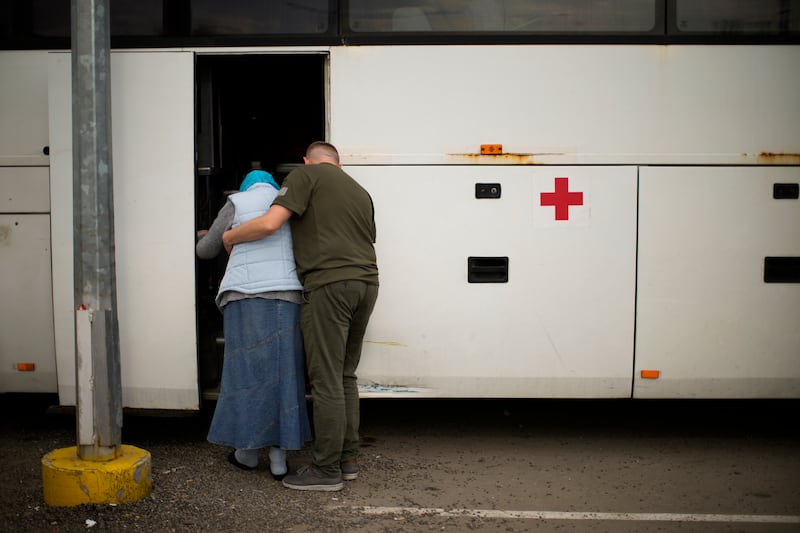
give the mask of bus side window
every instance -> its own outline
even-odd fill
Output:
[[[431,30],[430,22],[422,9],[418,7],[402,7],[394,10],[392,16],[392,31],[427,31]]]
[[[468,11],[473,21],[473,29],[476,31],[487,31],[500,30],[504,29],[504,23],[502,11],[498,4],[497,0],[473,0],[470,4]]]

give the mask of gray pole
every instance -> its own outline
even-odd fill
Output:
[[[109,0],[71,0],[72,61],[73,179],[75,302],[76,310],[76,362],[78,454],[81,459],[100,460],[117,457],[120,448],[122,420],[118,323],[117,319],[111,134],[110,24]]]

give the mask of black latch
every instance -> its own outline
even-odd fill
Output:
[[[493,199],[501,197],[501,187],[500,183],[475,183],[475,198],[479,199],[488,198]]]
[[[508,282],[508,273],[509,257],[468,257],[468,283],[504,283]]]
[[[764,283],[800,283],[800,257],[765,257],[764,262]]]
[[[796,183],[773,183],[773,199],[798,199],[800,195],[800,184]]]

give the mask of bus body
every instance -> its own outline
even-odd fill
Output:
[[[425,42],[438,11],[403,11],[395,44],[389,30],[373,43],[257,44],[115,47],[111,53],[115,248],[123,406],[132,408],[194,410],[218,385],[222,353],[221,316],[212,303],[225,262],[195,260],[195,231],[207,227],[252,160],[281,177],[300,161],[307,142],[325,137],[338,147],[345,170],[371,192],[376,212],[380,294],[366,337],[359,372],[362,397],[735,398],[798,398],[800,389],[800,71],[796,1],[787,3],[794,13],[780,42],[615,42],[600,35],[595,42],[501,42]],[[0,392],[58,392],[62,405],[75,404],[75,308],[73,284],[71,56],[67,48],[0,50],[0,289]],[[340,29],[354,23],[361,2],[351,1],[338,9]],[[669,19],[682,2],[653,2]],[[496,20],[481,10],[482,24]]]

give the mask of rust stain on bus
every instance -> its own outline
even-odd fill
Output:
[[[800,165],[800,154],[796,153],[784,153],[762,152],[757,155],[757,160],[759,164],[770,165]]]
[[[386,346],[399,347],[407,347],[407,345],[398,342],[390,341],[382,341],[364,340],[364,343],[375,344]]]
[[[563,155],[561,154],[542,154],[520,153],[485,154],[467,153],[461,154],[447,154],[448,158],[460,163],[483,164],[527,165],[540,165],[544,163],[535,159],[536,156],[549,155]]]

